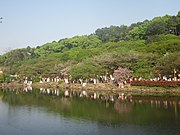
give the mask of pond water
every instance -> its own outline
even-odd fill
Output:
[[[43,90],[34,89],[32,90],[0,90],[0,135],[58,135],[62,134],[71,135],[76,135],[85,134],[89,135],[93,134],[100,135],[125,135],[123,134],[132,135],[180,135],[180,97],[138,97],[132,96],[129,98],[118,98],[114,100],[107,100],[104,98],[99,98],[95,99],[87,97],[81,97],[79,92],[73,92],[72,96],[65,98],[63,92],[57,89],[56,92],[42,92]]]

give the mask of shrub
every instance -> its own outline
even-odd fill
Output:
[[[144,86],[155,87],[153,86],[162,87],[176,87],[180,86],[180,81],[133,81],[129,83],[133,86]]]

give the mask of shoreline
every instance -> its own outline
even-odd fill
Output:
[[[34,83],[30,86],[14,82],[12,83],[6,83],[0,84],[0,89],[12,88],[19,89],[23,88],[30,87],[37,89],[43,88],[48,89],[61,89],[62,91],[69,90],[82,90],[96,92],[111,93],[115,93],[113,94],[120,93],[124,93],[133,95],[155,96],[180,96],[180,87],[167,88],[159,87],[154,87],[136,86],[127,86],[124,88],[119,88],[115,86],[110,83],[89,84],[87,84],[84,88],[82,85],[78,84],[69,84],[61,83],[63,84],[53,83]]]

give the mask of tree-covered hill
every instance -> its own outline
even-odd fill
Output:
[[[44,76],[55,76],[70,75],[74,78],[81,78],[94,77],[108,73],[112,74],[117,67],[127,68],[133,72],[133,76],[141,76],[147,78],[161,74],[164,75],[172,75],[175,68],[179,74],[180,64],[180,12],[175,16],[166,15],[162,17],[155,17],[154,19],[132,24],[129,26],[121,25],[123,26],[113,26],[97,29],[94,34],[89,35],[77,36],[56,41],[32,48],[28,46],[27,48],[17,49],[11,51],[5,54],[0,56],[0,67],[5,75],[16,74],[20,76],[29,76],[33,77]]]

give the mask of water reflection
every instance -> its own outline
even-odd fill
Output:
[[[70,126],[67,124],[73,125],[74,121],[82,123],[81,127],[88,128],[82,131],[89,130],[89,125],[85,127],[83,125],[88,122],[91,122],[91,134],[93,129],[96,129],[97,134],[100,127],[104,135],[107,134],[119,134],[120,132],[132,134],[139,134],[146,133],[161,134],[168,134],[173,132],[173,134],[179,134],[180,130],[179,126],[180,124],[180,101],[179,97],[141,97],[133,96],[127,93],[112,93],[92,91],[76,90],[71,90],[47,89],[43,88],[39,89],[25,88],[23,89],[6,89],[0,90],[0,108],[2,108],[0,112],[1,115],[0,118],[3,122],[11,123],[11,125],[7,124],[8,126],[15,127],[20,127],[24,129],[29,129],[32,125],[32,129],[37,128],[33,125],[38,125],[32,121],[35,121],[47,128],[47,132],[51,130],[50,128],[49,130],[47,124],[50,120],[53,124],[55,120],[57,126],[61,122],[56,119],[60,118],[63,119],[64,124],[68,127]],[[41,112],[46,112],[46,115],[39,118]],[[78,134],[74,127],[72,134]],[[3,112],[4,108],[7,104],[7,112]],[[46,125],[42,125],[41,121],[47,121]],[[26,122],[33,118],[28,124],[28,126]],[[0,121],[0,130],[2,125]],[[2,107],[1,103],[5,103]],[[3,120],[7,118],[7,121]],[[55,129],[58,133],[57,128]]]
[[[146,104],[150,104],[152,108],[153,107],[157,107],[156,108],[164,106],[163,107],[166,109],[171,106],[179,106],[180,104],[180,98],[178,97],[174,98],[166,97],[143,97],[133,96],[130,94],[120,93],[112,94],[114,93],[99,92],[80,90],[64,90],[45,88],[36,89],[32,89],[32,87],[26,87],[22,89],[3,89],[0,94],[3,92],[12,92],[16,94],[28,93],[35,94],[33,93],[39,94],[56,96],[67,97],[75,97],[86,98],[96,100],[102,100],[110,102],[120,101],[124,101],[133,103]]]
[[[18,105],[39,106],[44,107],[51,111],[58,113],[64,116],[71,117],[87,119],[106,122],[107,121],[112,123],[116,123],[124,121],[128,122],[132,122],[135,118],[133,116],[139,113],[143,115],[151,115],[144,119],[150,120],[153,118],[152,113],[163,113],[164,116],[171,114],[171,118],[174,113],[175,118],[179,120],[180,100],[178,97],[142,97],[132,96],[131,94],[117,93],[110,93],[90,91],[79,90],[64,90],[64,91],[57,89],[43,88],[37,89],[33,89],[30,87],[20,89],[7,89],[1,90],[1,99],[11,105]],[[126,119],[125,115],[133,119]],[[146,111],[148,110],[152,112],[151,113]]]

